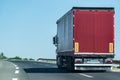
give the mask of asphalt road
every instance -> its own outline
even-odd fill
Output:
[[[106,72],[88,71],[84,72],[80,71],[69,72],[64,70],[59,70],[55,64],[44,63],[40,62],[24,61],[14,61],[10,62],[6,61],[0,61],[0,80],[120,80],[120,72]]]

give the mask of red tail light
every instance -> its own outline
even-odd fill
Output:
[[[81,64],[82,62],[82,60],[78,59],[80,60],[75,60],[75,64]]]
[[[78,61],[75,61],[75,64],[80,64],[82,62]]]
[[[106,60],[105,63],[108,64],[112,64],[112,60]]]

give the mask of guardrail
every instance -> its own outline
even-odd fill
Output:
[[[41,58],[37,59],[37,61],[42,62],[44,62],[56,64],[56,59],[50,59]]]
[[[41,58],[37,59],[37,61],[42,62],[52,63],[56,63],[56,59],[50,59]],[[113,61],[113,66],[120,66],[120,60],[113,60],[112,63]]]

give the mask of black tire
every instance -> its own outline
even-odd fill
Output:
[[[57,63],[58,69],[62,69],[62,60],[60,56],[57,56]]]
[[[67,65],[67,70],[70,71],[74,71],[74,58],[72,57],[66,57]]]

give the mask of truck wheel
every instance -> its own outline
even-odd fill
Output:
[[[57,63],[58,69],[62,69],[62,60],[60,56],[58,57],[57,55]]]
[[[74,71],[74,58],[72,57],[68,57],[66,58],[67,64],[67,70],[70,71]]]

